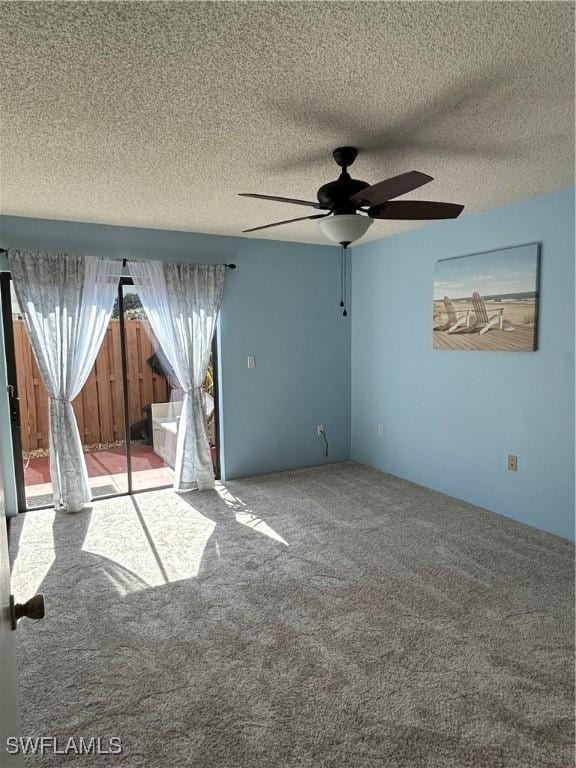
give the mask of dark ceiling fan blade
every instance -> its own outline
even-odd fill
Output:
[[[323,218],[330,215],[329,213],[325,214],[319,214],[310,216],[300,217],[288,220],[281,221],[244,230],[241,232],[245,233],[278,226],[299,221],[306,220],[318,219]]]
[[[458,204],[440,202],[420,201],[392,201],[379,206],[369,209],[368,213],[372,218],[379,219],[410,220],[420,220],[449,219],[458,217],[463,210],[465,206]]]
[[[306,206],[318,209],[326,210],[326,208],[319,203],[305,200],[259,194],[251,193],[238,193],[239,196],[261,199]]]
[[[360,205],[379,205],[399,196],[411,191],[433,180],[433,177],[417,171],[410,171],[377,183],[357,193],[350,198],[351,202]]]

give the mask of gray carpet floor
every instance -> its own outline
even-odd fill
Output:
[[[48,614],[42,622],[21,621],[17,637],[24,735],[35,736],[122,738],[121,756],[29,758],[29,765],[56,766],[74,764],[136,768],[563,768],[573,767],[574,549],[570,542],[352,462],[231,482],[213,492],[177,495],[168,490],[94,503],[92,509],[74,516],[39,510],[20,517],[12,527],[14,590],[19,600],[44,591]]]

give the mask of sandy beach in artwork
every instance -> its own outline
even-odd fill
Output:
[[[489,317],[501,316],[503,328],[501,331],[499,317],[494,327],[482,334],[479,333],[483,326],[476,317],[471,296],[470,298],[452,300],[452,306],[458,318],[462,319],[462,326],[448,333],[452,325],[443,300],[434,300],[433,305],[433,347],[439,349],[518,350],[532,351],[536,344],[537,304],[535,299],[515,300],[511,298],[496,299],[485,299],[485,306]]]

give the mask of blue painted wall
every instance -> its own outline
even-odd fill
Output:
[[[0,216],[0,242],[3,246],[53,251],[61,250],[91,255],[196,262],[200,263],[235,262],[238,268],[227,274],[220,324],[222,388],[222,430],[225,477],[231,478],[340,460],[349,458],[350,430],[350,323],[343,318],[339,306],[339,254],[337,248],[169,231]],[[0,354],[0,418],[3,426],[0,437],[8,451],[7,406],[3,393],[4,354]],[[322,423],[326,427],[331,455],[325,459],[323,442],[317,436],[316,425]],[[14,512],[13,483],[7,482],[6,495],[7,510]],[[247,355],[256,356],[256,369],[247,369]],[[13,474],[9,463],[4,470],[7,481]]]
[[[352,458],[390,473],[430,487],[567,538],[574,538],[574,190],[566,190],[543,197],[530,199],[357,247],[353,252],[352,305]],[[539,351],[530,353],[444,351],[432,349],[432,291],[434,263],[439,259],[532,242],[542,242]],[[518,473],[505,469],[508,453],[518,454]],[[376,424],[383,423],[383,434],[379,436]]]

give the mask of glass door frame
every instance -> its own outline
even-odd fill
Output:
[[[6,364],[7,394],[9,404],[12,450],[16,489],[18,513],[25,512],[27,508],[25,492],[23,457],[22,453],[21,426],[19,404],[12,310],[11,277],[9,272],[3,271],[0,275],[0,299],[2,307],[2,318]]]
[[[10,272],[0,272],[0,298],[2,306],[2,317],[7,373],[7,384],[10,414],[11,430],[18,513],[54,508],[51,504],[28,508],[26,500],[26,493],[22,447],[15,348],[12,312],[11,279]],[[172,484],[133,490],[130,426],[128,376],[123,291],[123,286],[134,286],[132,278],[121,276],[118,285],[118,302],[123,396],[124,426],[126,450],[126,466],[128,490],[106,495],[93,497],[92,501],[121,497],[171,488]],[[215,478],[220,480],[220,429],[219,406],[219,379],[217,337],[215,332],[212,344],[214,417],[214,434],[216,453]]]

